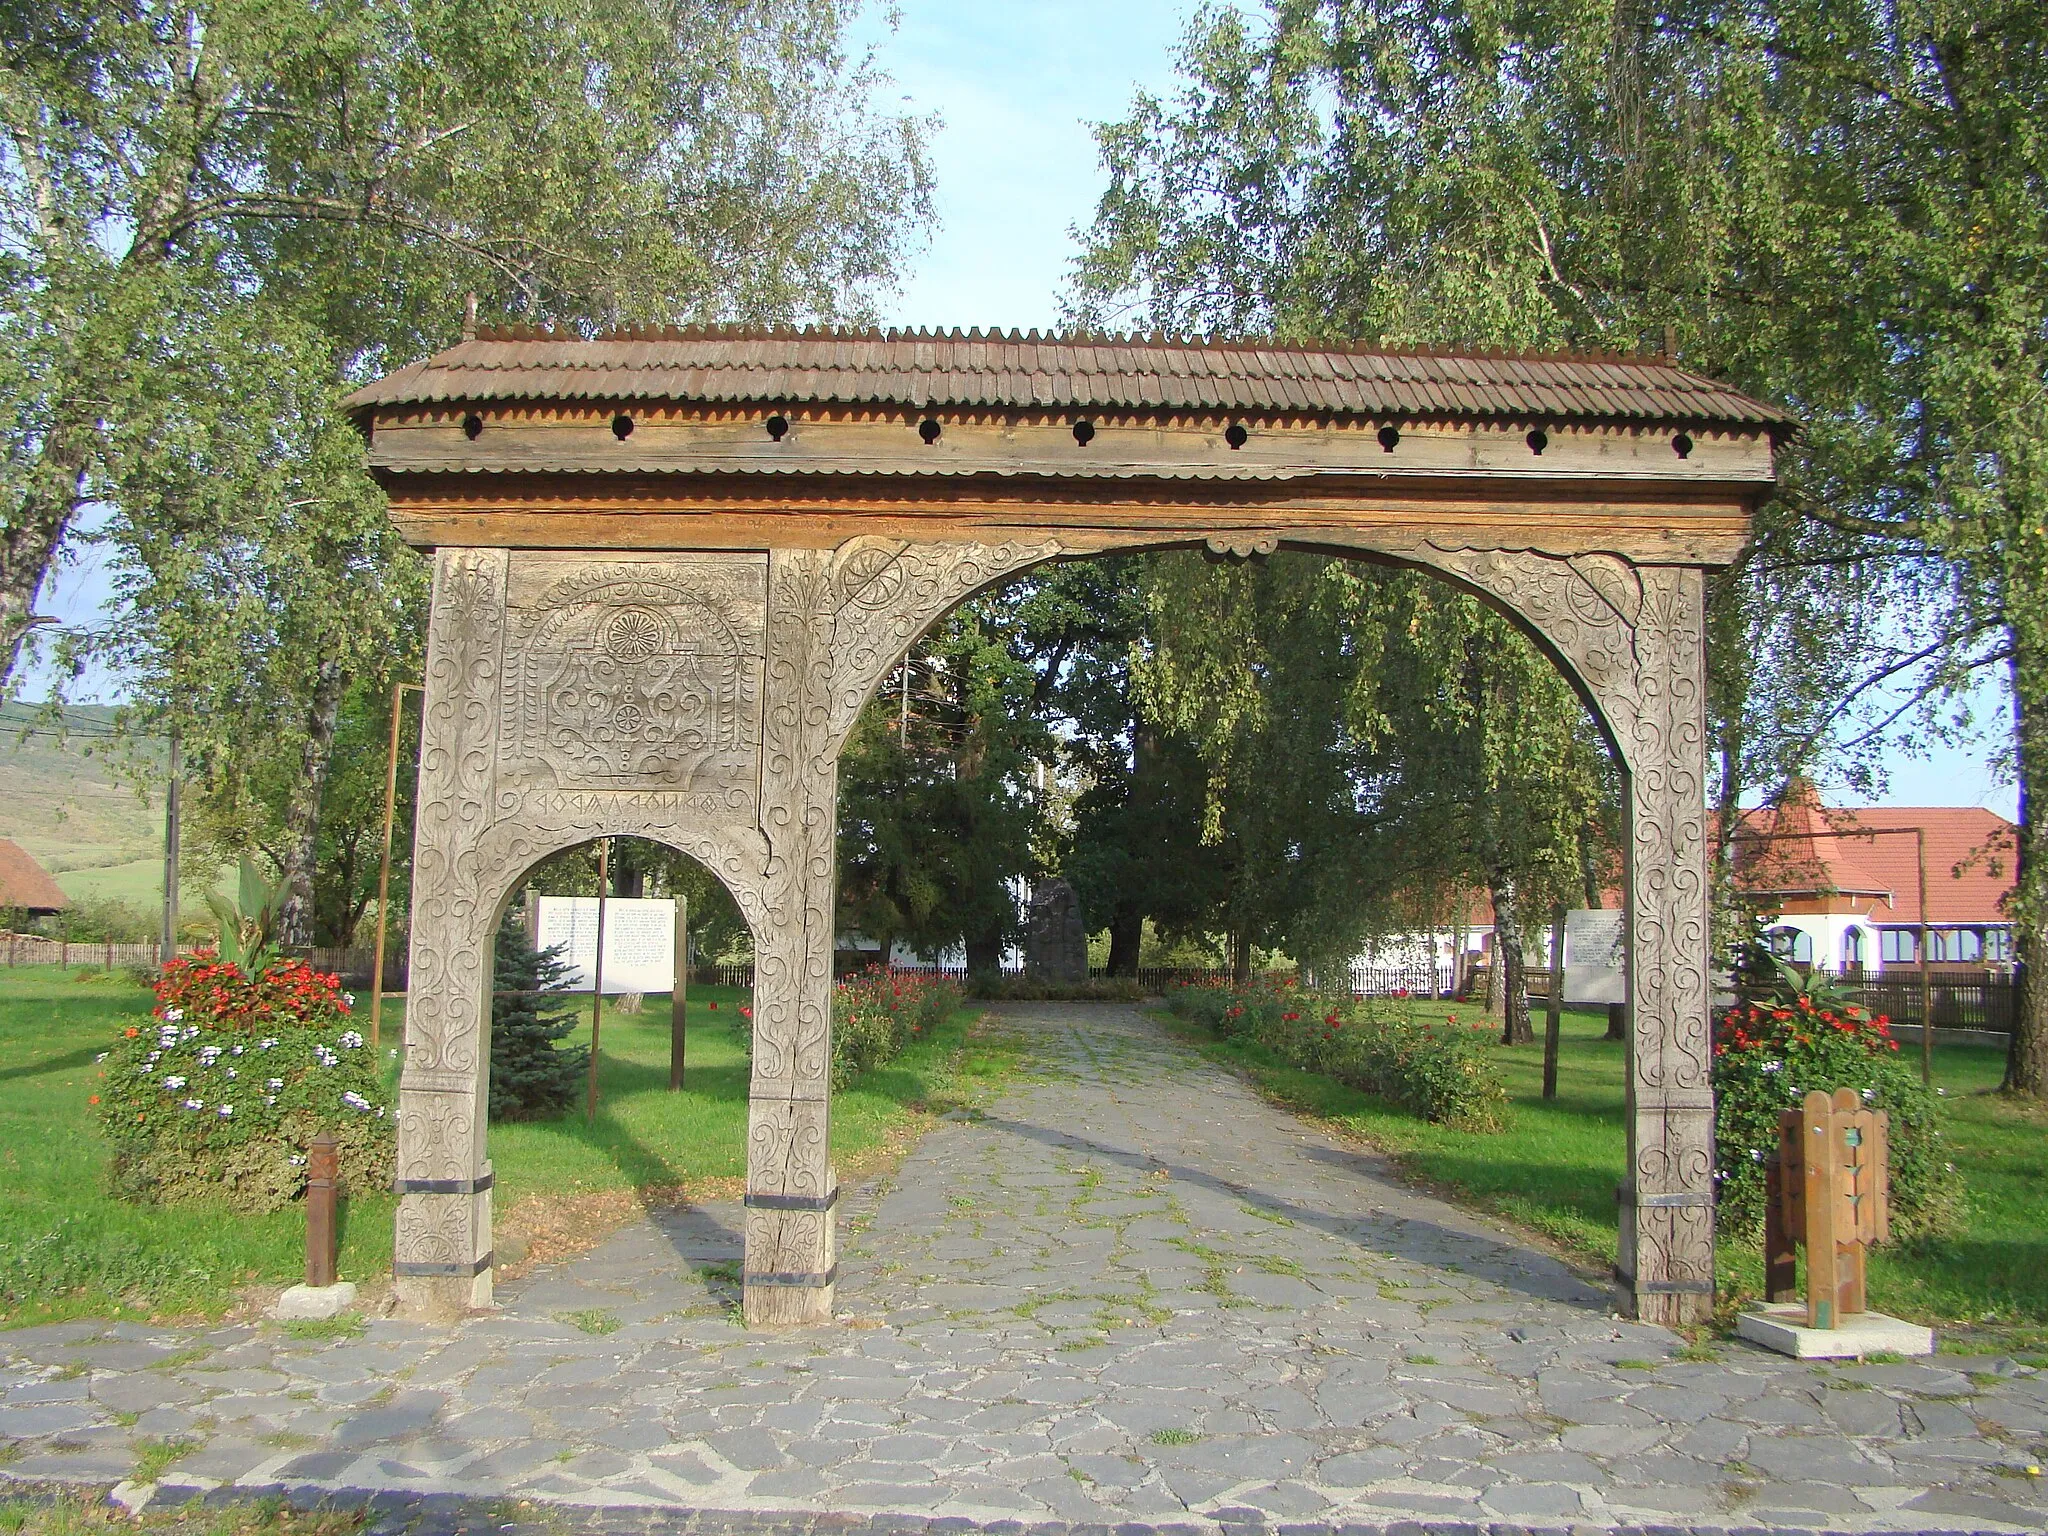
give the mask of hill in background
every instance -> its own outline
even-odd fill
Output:
[[[60,726],[45,719],[39,706],[17,703],[0,706],[0,836],[14,840],[42,864],[71,898],[115,898],[146,912],[156,910],[162,897],[163,807],[160,789],[143,796],[125,767],[135,762],[161,763],[162,744],[114,736],[114,708],[105,706],[67,706]]]

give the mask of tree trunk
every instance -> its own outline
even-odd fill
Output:
[[[2032,818],[2034,784],[2048,782],[2048,646],[2028,643],[2016,636],[2012,666],[2018,799],[2015,887],[2010,913],[2015,941],[2016,966],[2013,1029],[2004,1087],[2009,1093],[2048,1100],[2048,828]]]
[[[313,891],[320,812],[329,770],[344,683],[339,660],[330,654],[320,662],[308,711],[299,774],[287,810],[282,866],[284,898],[279,917],[279,941],[286,946],[310,946],[314,935],[314,906]]]
[[[999,932],[977,936],[968,936],[965,940],[966,966],[970,974],[998,974],[1002,968],[1003,935]]]
[[[1144,913],[1135,907],[1120,905],[1112,915],[1109,926],[1110,939],[1107,969],[1110,976],[1136,977],[1139,970]]]
[[[1517,886],[1511,877],[1493,884],[1491,892],[1495,911],[1495,957],[1503,1020],[1503,1044],[1513,1045],[1533,1043],[1534,1035],[1529,1015],[1524,954],[1525,936]]]
[[[91,458],[92,432],[88,425],[60,418],[49,431],[24,494],[0,536],[0,687],[11,681],[28,631],[39,586],[83,499],[86,468]]]
[[[1230,958],[1232,979],[1239,984],[1249,983],[1252,958],[1252,938],[1248,929],[1240,928],[1233,932],[1230,939],[1231,951]]]

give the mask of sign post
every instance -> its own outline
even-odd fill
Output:
[[[679,893],[675,898],[674,979],[672,994],[671,1056],[669,1088],[678,1092],[684,1086],[686,1070],[686,1041],[687,995],[689,971],[688,908],[687,896]]]

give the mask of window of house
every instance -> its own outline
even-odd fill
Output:
[[[1861,967],[1865,962],[1865,936],[1863,928],[1852,926],[1844,932],[1842,950],[1842,962],[1845,967]]]
[[[1949,930],[1944,936],[1947,941],[1942,958],[1958,963],[1975,963],[1981,961],[1983,946],[1981,930],[1972,929]]]
[[[1781,959],[1797,964],[1812,964],[1814,957],[1814,949],[1811,935],[1800,929],[1787,926],[1770,930],[1765,936],[1772,953]]]
[[[2009,928],[1998,927],[1984,930],[1983,958],[1990,963],[2009,963],[2013,957],[2012,941]]]
[[[1883,964],[1916,963],[1918,958],[1917,934],[1915,930],[1903,928],[1887,928],[1880,932],[1880,957]]]

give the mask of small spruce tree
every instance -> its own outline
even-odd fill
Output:
[[[497,933],[491,1047],[490,1112],[491,1120],[527,1120],[557,1117],[572,1107],[588,1062],[587,1046],[563,1047],[557,1044],[575,1028],[580,1014],[564,980],[571,968],[556,948],[537,952],[520,921],[506,920]]]

